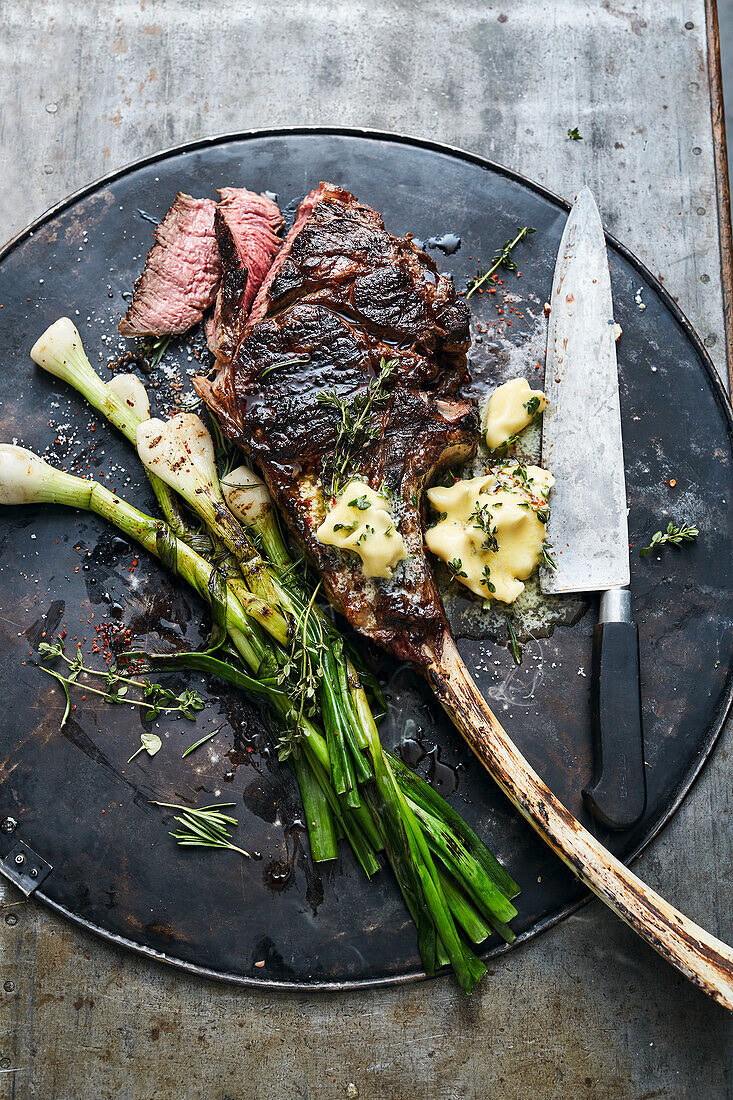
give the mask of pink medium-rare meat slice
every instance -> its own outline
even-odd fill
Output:
[[[215,232],[222,262],[222,276],[216,299],[212,334],[207,328],[207,342],[219,361],[224,361],[231,356],[244,327],[253,301],[283,243],[278,235],[283,223],[283,217],[276,203],[266,196],[243,189],[225,188],[220,191],[221,199],[217,206],[215,218]]]
[[[324,183],[304,200],[293,227],[254,304],[249,324],[230,361],[208,378],[193,379],[197,390],[219,418],[225,433],[249,454],[260,469],[296,540],[321,574],[330,601],[360,631],[403,659],[424,664],[424,645],[439,649],[448,625],[423,542],[421,500],[425,484],[448,465],[463,462],[476,451],[479,421],[473,405],[451,398],[466,373],[466,352],[469,344],[468,308],[458,300],[449,278],[437,276],[431,260],[410,242],[387,234],[380,215],[341,189]],[[357,557],[321,543],[315,535],[329,508],[334,456],[344,409],[362,408],[378,375],[383,396],[370,406],[357,448],[349,454],[350,474],[386,495],[408,554],[389,579],[365,577]],[[364,287],[371,287],[371,300],[363,300]]]
[[[132,302],[125,316],[119,323],[119,331],[124,337],[176,335],[185,332],[202,319],[204,311],[213,304],[221,273],[221,265],[214,227],[216,203],[209,199],[197,199],[180,191],[172,206],[154,232],[155,242],[147,257],[144,269],[135,284]]]

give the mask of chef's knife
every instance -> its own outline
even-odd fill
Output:
[[[543,568],[540,580],[543,593],[600,592],[600,610],[593,640],[591,700],[595,775],[583,794],[589,808],[598,821],[609,829],[627,829],[641,819],[647,802],[641,716],[638,629],[631,616],[629,552],[623,451],[611,286],[605,239],[599,213],[591,191],[586,186],[580,193],[566,223],[557,258],[550,303],[545,390],[549,403],[543,418],[542,449],[543,465],[555,475],[547,537],[556,569]]]

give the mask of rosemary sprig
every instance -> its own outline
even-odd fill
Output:
[[[699,528],[694,524],[683,523],[680,527],[669,521],[665,534],[658,530],[653,534],[650,545],[640,550],[640,555],[646,555],[655,548],[668,544],[678,547],[684,542],[692,542],[699,536]]]
[[[478,275],[470,282],[466,296],[466,300],[489,279],[494,282],[494,273],[500,266],[510,271],[516,270],[517,266],[512,254],[515,247],[530,234],[536,231],[531,227],[525,226],[517,230],[517,235],[494,254],[491,266],[487,272]]]
[[[205,735],[196,742],[187,748],[182,755],[182,758],[185,758],[192,753],[203,744],[212,739],[218,734],[223,727],[220,727]]]
[[[181,825],[180,831],[170,833],[180,846],[222,848],[235,851],[247,858],[251,858],[249,853],[232,843],[228,826],[237,827],[238,821],[221,811],[235,805],[235,803],[207,806],[197,809],[154,801],[151,804],[182,811],[181,816],[175,815],[173,819]]]
[[[160,362],[172,338],[170,335],[160,337],[148,342],[146,349],[146,354],[151,368],[155,368]]]
[[[318,396],[318,403],[334,408],[337,412],[339,419],[338,433],[333,451],[324,461],[322,475],[324,487],[329,497],[335,497],[344,488],[357,451],[380,436],[380,426],[370,423],[370,414],[388,398],[385,384],[395,372],[397,365],[395,360],[385,360],[382,356],[378,375],[371,379],[365,391],[359,394],[350,402],[339,396],[335,389],[321,392]]]
[[[522,659],[521,649],[520,648],[511,618],[506,619],[509,636],[509,644],[511,653],[514,660],[517,665],[521,665]]]
[[[284,360],[274,363],[262,370],[260,377],[264,378],[270,373],[283,367],[310,363],[310,355],[303,357]]]
[[[579,131],[577,126],[573,128],[568,128],[567,133],[567,139],[576,141],[583,140],[583,138]]]

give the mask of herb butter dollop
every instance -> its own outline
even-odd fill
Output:
[[[363,574],[368,577],[392,578],[396,565],[407,556],[402,537],[398,530],[386,499],[364,482],[356,479],[350,481],[323,522],[316,531],[316,537],[323,544],[354,552],[361,558]]]
[[[542,391],[533,391],[525,378],[515,378],[501,385],[491,395],[485,410],[483,428],[487,447],[491,450],[497,450],[512,442],[515,435],[529,425],[534,419],[536,415],[544,410],[547,404],[547,399]]]
[[[482,476],[459,481],[448,487],[437,486],[428,490],[427,495],[431,505],[439,514],[439,520],[426,531],[426,543],[430,551],[443,560],[455,578],[477,595],[511,604],[524,589],[524,582],[542,559],[548,514],[547,497],[555,479],[547,470],[509,460]]]

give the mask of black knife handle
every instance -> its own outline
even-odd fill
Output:
[[[594,760],[593,783],[582,792],[588,808],[599,823],[611,830],[626,830],[640,820],[646,807],[646,784],[641,709],[638,629],[635,623],[628,621],[598,623],[594,631],[591,693]]]

